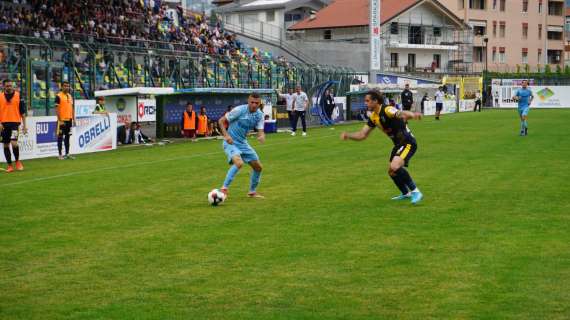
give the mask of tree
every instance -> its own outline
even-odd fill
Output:
[[[546,64],[544,67],[544,73],[547,74],[551,74],[552,72],[551,68],[549,64]]]

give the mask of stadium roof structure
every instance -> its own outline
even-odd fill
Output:
[[[314,17],[310,17],[292,26],[288,29],[293,31],[300,30],[330,28],[340,28],[364,26],[369,26],[369,0],[336,0],[328,6],[317,12]],[[385,0],[381,2],[381,24],[385,24],[407,11],[424,3],[430,3],[442,11],[458,24],[467,27],[467,25],[457,16],[437,0]]]
[[[310,7],[316,10],[322,8],[331,1],[327,0],[253,0],[246,2],[242,1],[238,2],[233,2],[219,7],[214,11],[222,13],[265,10],[272,9],[283,9],[290,10],[302,7]]]

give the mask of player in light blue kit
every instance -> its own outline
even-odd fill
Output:
[[[528,125],[527,121],[530,108],[530,106],[534,98],[532,91],[528,87],[528,80],[523,80],[522,84],[522,88],[516,91],[515,95],[512,99],[518,102],[518,112],[520,117],[521,123],[521,128],[520,135],[524,136],[528,135]]]
[[[219,121],[219,126],[224,137],[223,147],[231,166],[226,177],[221,191],[228,195],[228,189],[234,178],[245,162],[253,168],[248,196],[252,198],[265,198],[256,191],[261,175],[262,167],[257,154],[247,141],[247,135],[250,130],[256,128],[258,132],[257,138],[260,143],[264,143],[265,139],[264,128],[264,113],[260,110],[261,104],[261,99],[258,94],[252,93],[248,98],[248,104],[236,107],[230,112],[224,116]],[[225,125],[229,123],[227,131]]]

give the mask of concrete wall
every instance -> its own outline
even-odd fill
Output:
[[[369,68],[369,43],[359,43],[328,41],[306,41],[294,40],[287,42],[299,48],[304,53],[313,56],[320,64],[331,65],[346,67],[350,67],[357,71],[362,71],[367,72]]]

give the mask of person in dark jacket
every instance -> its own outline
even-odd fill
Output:
[[[405,89],[402,91],[401,96],[401,100],[403,108],[403,110],[410,111],[412,108],[413,102],[413,94],[410,88],[409,84],[405,84]]]

